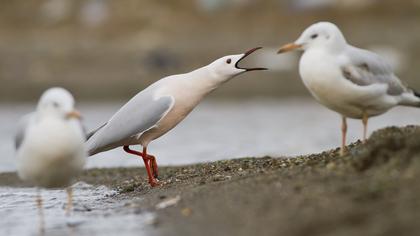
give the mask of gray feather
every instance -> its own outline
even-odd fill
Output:
[[[15,149],[18,150],[21,145],[22,144],[25,137],[26,127],[27,129],[27,127],[34,115],[34,113],[31,113],[24,116],[19,120],[17,129],[15,135],[14,139],[15,145]]]
[[[106,124],[94,131],[87,141],[89,153],[91,155],[100,152],[112,149],[125,144],[123,143],[134,136],[138,135],[155,126],[158,121],[170,110],[175,100],[170,96],[166,96],[155,99],[153,95],[155,91],[153,87],[148,88],[139,93],[128,102],[118,111],[114,115]]]
[[[396,76],[395,76],[391,67],[387,62],[378,55],[369,51],[350,46],[347,51],[346,55],[348,55],[348,62],[344,64],[341,68],[343,76],[350,81],[355,84],[361,86],[366,86],[379,83],[387,84],[388,88],[387,92],[391,95],[399,95],[408,90]]]
[[[89,132],[85,132],[86,136],[86,140],[89,140],[93,135],[107,124],[107,122],[105,123],[94,130],[93,130]]]

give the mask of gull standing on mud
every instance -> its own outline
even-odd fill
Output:
[[[237,64],[252,53],[261,48],[259,47],[250,50],[244,54],[232,55],[220,58],[208,65],[188,73],[169,76],[162,79],[154,83],[136,95],[111,117],[110,120],[89,134],[87,144],[89,156],[122,146],[127,153],[133,154],[142,157],[146,168],[150,185],[153,186],[159,185],[156,179],[158,175],[157,163],[155,157],[148,154],[147,149],[150,142],[158,138],[173,128],[187,116],[199,103],[206,95],[237,75],[250,71],[259,70],[264,70],[267,68],[242,68]],[[130,149],[129,146],[140,144],[143,148],[142,152]]]
[[[19,177],[23,180],[38,187],[51,188],[56,188],[67,187],[68,201],[66,207],[66,214],[69,215],[72,205],[72,191],[70,186],[73,180],[82,170],[86,160],[87,154],[85,143],[85,137],[80,120],[80,114],[74,108],[74,100],[71,94],[66,90],[62,88],[51,88],[44,92],[39,101],[36,111],[23,117],[19,124],[19,127],[15,137],[15,146],[17,150],[17,168]],[[42,200],[39,189],[37,189],[37,204],[40,216],[40,230],[43,231],[44,225],[43,217]]]
[[[282,53],[297,49],[304,51],[299,63],[299,73],[305,85],[311,93],[320,103],[342,115],[342,138],[341,155],[345,154],[347,125],[346,118],[362,119],[363,125],[363,141],[366,141],[368,118],[379,115],[398,105],[420,107],[420,101],[419,94],[405,86],[394,74],[389,64],[382,58],[372,52],[354,47],[348,44],[339,28],[334,24],[327,22],[321,22],[312,25],[305,30],[295,42],[284,45],[277,53]]]

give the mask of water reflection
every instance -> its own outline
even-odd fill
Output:
[[[110,197],[117,193],[103,186],[96,187],[80,182],[74,185],[74,211],[70,217],[64,216],[64,204],[66,201],[66,196],[64,190],[42,190],[42,195],[44,204],[45,224],[45,235],[122,235],[131,235],[135,232],[136,235],[146,235],[146,228],[149,222],[153,220],[154,215],[150,213],[137,214],[134,209],[130,208],[128,202],[117,201]],[[39,219],[35,202],[36,188],[20,188],[0,187],[0,196],[1,200],[0,211],[0,235],[38,235],[38,227]]]

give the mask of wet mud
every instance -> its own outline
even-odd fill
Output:
[[[418,235],[420,231],[420,186],[418,182],[420,175],[420,127],[414,126],[401,127],[391,127],[374,132],[366,143],[357,142],[350,145],[346,156],[340,157],[338,149],[311,155],[295,157],[283,157],[245,158],[192,165],[160,168],[161,186],[154,188],[148,186],[144,168],[91,169],[86,171],[79,179],[93,185],[105,185],[111,189],[116,190],[117,194],[108,197],[114,202],[128,202],[129,207],[139,213],[155,213],[153,221],[149,222],[151,231],[159,235],[338,235]],[[14,173],[2,173],[0,177],[0,186],[24,187]]]

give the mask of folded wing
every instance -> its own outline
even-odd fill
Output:
[[[350,81],[355,84],[361,86],[366,86],[378,83],[388,84],[388,88],[387,93],[390,95],[399,95],[407,91],[407,89],[399,79],[399,78],[395,76],[391,67],[387,62],[378,55],[369,51],[350,46],[346,52],[346,59],[341,68],[343,76]]]
[[[113,116],[108,122],[89,134],[87,143],[89,152],[89,155],[91,155],[121,146],[128,140],[154,127],[159,121],[172,107],[174,103],[173,97],[169,96],[155,97],[152,91],[142,91],[135,96],[118,111]]]
[[[15,145],[15,149],[18,150],[23,142],[25,135],[26,130],[30,122],[34,115],[34,113],[31,113],[24,116],[19,120],[17,129],[15,135],[14,139]]]

